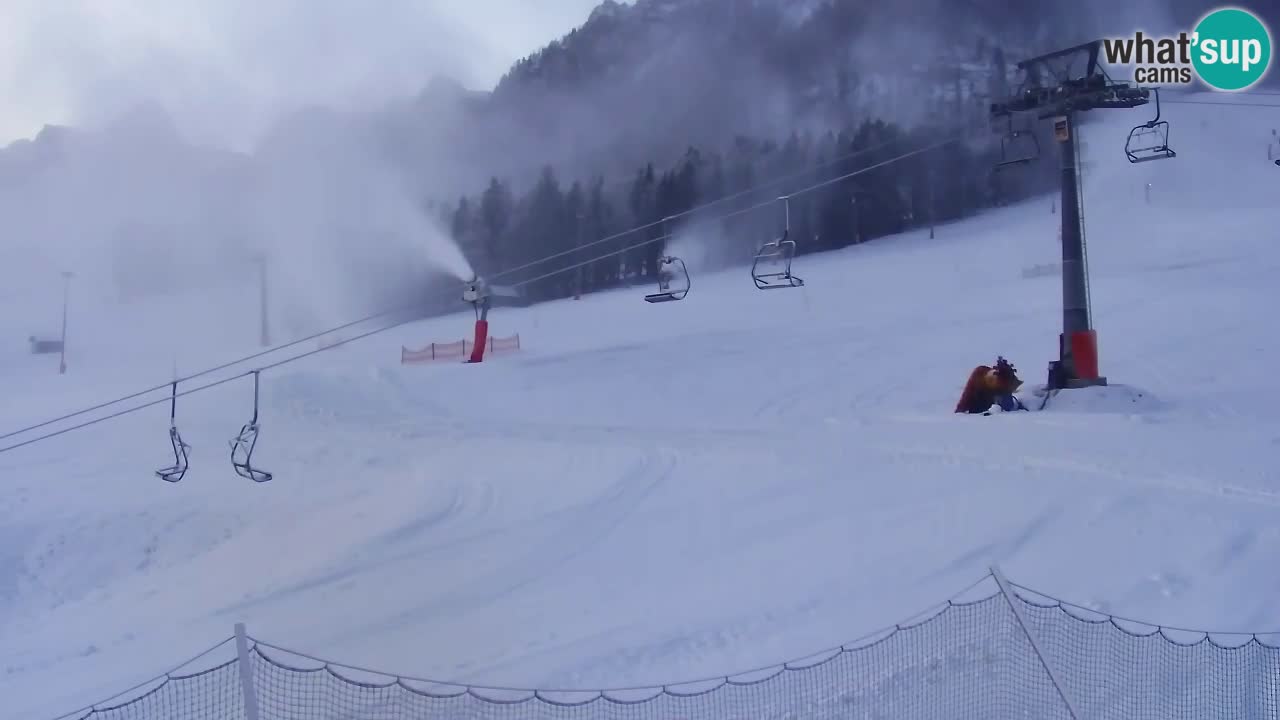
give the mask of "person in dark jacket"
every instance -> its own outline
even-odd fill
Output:
[[[999,405],[1003,411],[1028,410],[1014,394],[1023,383],[1017,376],[1016,368],[1002,357],[998,357],[995,366],[979,365],[972,370],[955,410],[955,413],[988,414],[993,405]]]

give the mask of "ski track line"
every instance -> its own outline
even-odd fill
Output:
[[[587,687],[610,684],[640,668],[652,668],[664,665],[697,665],[708,656],[717,657],[730,647],[750,642],[755,647],[764,639],[776,641],[786,635],[779,622],[780,618],[801,617],[821,609],[824,597],[811,597],[779,609],[728,619],[717,619],[715,626],[701,625],[696,628],[661,627],[661,636],[654,636],[652,623],[636,622],[566,639],[551,639],[526,646],[529,653],[524,656],[515,656],[470,672],[468,676],[477,680],[499,676],[506,670],[527,666],[530,657],[567,656],[574,658],[542,679],[540,685],[560,687]],[[640,644],[632,644],[601,652],[601,646],[617,645],[617,635],[629,632],[638,632],[651,638]],[[662,681],[685,675],[692,677],[706,675],[706,671],[662,672]],[[806,646],[785,657],[812,650]],[[629,685],[645,686],[643,682],[628,681]]]
[[[553,424],[538,420],[453,419],[440,421],[429,420],[401,423],[393,432],[399,439],[414,440],[455,436],[524,440],[551,444],[604,443],[640,449],[657,442],[696,451],[712,450],[757,453],[782,438],[793,442],[793,451],[798,452],[805,447],[830,445],[833,452],[840,448],[863,453],[884,453],[890,465],[928,458],[938,461],[939,470],[956,461],[991,469],[1073,472],[1260,504],[1280,505],[1280,494],[1229,485],[1207,488],[1200,477],[1156,472],[1174,479],[1150,478],[1151,468],[1146,466],[1135,473],[1078,461],[1037,457],[1000,461],[985,455],[957,449],[941,451],[933,448],[852,439],[841,429],[820,427],[802,428],[792,425],[727,428],[660,428],[594,424]],[[933,422],[954,422],[949,417],[928,419]]]
[[[356,626],[328,641],[332,643],[344,643],[372,635],[394,631],[415,620],[469,612],[494,604],[531,585],[548,580],[561,568],[589,553],[598,552],[607,537],[636,512],[637,508],[673,475],[679,455],[671,450],[651,449],[627,472],[609,486],[604,494],[585,504],[571,510],[574,521],[551,522],[549,534],[524,544],[520,555],[468,582],[468,586],[444,593],[372,625]],[[487,536],[502,535],[528,528],[527,523],[517,530],[505,529],[483,534]],[[420,558],[423,553],[417,552],[412,555]]]
[[[417,440],[449,434],[466,438],[486,437],[502,440],[524,440],[558,445],[568,443],[605,443],[642,448],[657,443],[690,448],[736,450],[759,447],[760,443],[776,435],[777,431],[767,427],[713,428],[666,427],[660,428],[595,423],[591,424],[552,422],[535,418],[524,420],[495,420],[484,418],[460,418],[452,420],[411,423],[395,432],[400,439]]]
[[[234,614],[265,603],[277,603],[318,588],[350,580],[381,568],[411,559],[418,553],[400,553],[388,556],[378,552],[379,561],[369,562],[369,548],[377,549],[387,544],[407,541],[481,519],[491,510],[494,504],[494,491],[488,483],[456,480],[450,483],[450,490],[444,503],[426,503],[424,514],[363,540],[357,548],[348,548],[342,555],[326,564],[329,569],[309,578],[278,589],[264,590],[242,600],[214,611],[214,615]]]
[[[883,408],[890,398],[906,389],[919,386],[918,378],[937,372],[937,363],[926,355],[918,355],[909,369],[903,367],[903,355],[895,358],[891,373],[887,367],[882,382],[862,386],[852,395],[834,400],[825,390],[831,383],[830,371],[840,372],[849,367],[865,368],[867,359],[877,357],[886,352],[883,346],[870,343],[861,343],[856,351],[842,356],[839,361],[827,364],[828,372],[813,373],[810,380],[791,385],[782,395],[763,404],[753,414],[758,418],[767,414],[775,416],[779,420],[793,420],[799,414],[796,405],[805,408],[808,420],[823,421],[812,410],[815,398],[824,406],[847,410],[854,407]],[[848,348],[850,343],[842,332],[872,337],[865,329],[851,326],[846,328],[832,328],[835,338],[823,343],[805,345],[811,351],[816,351],[825,346]],[[986,313],[983,320],[992,324],[1005,324],[1026,323],[1026,313],[1021,310],[1007,313]],[[928,323],[922,327],[941,333],[955,330],[954,323]],[[882,326],[895,330],[910,319],[893,318]],[[945,399],[939,406],[944,409],[951,407]]]
[[[813,399],[830,400],[831,396],[821,391],[832,383],[827,373],[813,372],[796,382],[788,384],[778,394],[768,398],[754,409],[750,416],[758,420],[767,416],[777,421],[784,428],[792,427],[784,421],[794,417],[791,409],[798,404],[812,411]],[[842,362],[837,366],[845,366],[863,361],[879,352],[879,348],[867,345],[860,347],[858,351],[842,357]],[[855,403],[859,395],[847,400],[851,403]]]
[[[1016,458],[1001,460],[993,456],[956,450],[944,451],[880,444],[879,449],[898,453],[907,458],[925,457],[954,462],[959,461],[988,470],[1004,471],[1035,470],[1094,476],[1136,485],[1143,485],[1258,505],[1280,507],[1280,492],[1252,489],[1229,485],[1217,485],[1206,487],[1198,476],[1183,475],[1162,471],[1158,473],[1162,477],[1153,477],[1140,472],[1135,473],[1123,468],[1108,467],[1101,464],[1041,456]]]
[[[437,538],[425,537],[433,534],[424,529],[418,533],[421,540],[429,541],[417,546],[397,548],[395,552],[380,552],[376,559],[364,559],[344,572],[336,573],[332,579],[336,581],[371,575],[385,568],[392,568],[404,563],[422,561],[427,556],[456,550],[475,543],[505,537],[531,529],[546,527],[558,528],[564,526],[567,520],[584,511],[581,504],[549,511],[531,520],[524,521],[513,527],[499,526],[477,527],[475,521],[482,518],[484,514],[468,518],[467,523],[461,526],[463,532],[451,537]],[[247,607],[273,603],[280,599],[275,592],[266,592],[250,602],[238,604],[221,612],[229,612]],[[485,483],[484,497],[486,511],[494,506],[495,490]],[[458,523],[435,526],[435,530],[451,528]],[[612,487],[622,487],[626,481],[625,477]],[[309,586],[321,584],[314,581],[303,583]],[[584,505],[591,508],[591,502]]]

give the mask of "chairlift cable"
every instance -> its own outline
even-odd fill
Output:
[[[224,378],[177,393],[179,397],[213,388],[255,373],[279,367],[422,319],[416,317],[402,320],[261,366],[255,370]],[[975,127],[967,127],[942,140],[862,168],[806,186],[789,194],[793,196],[805,194],[918,155],[929,152],[963,139],[973,133]],[[359,319],[180,378],[175,382],[184,382],[321,337],[329,333],[348,328],[409,308],[420,307],[423,303],[419,302],[369,315]],[[561,256],[651,227],[666,220],[689,215],[698,210],[757,190],[752,188],[626,231],[504,271],[490,277],[501,277]],[[68,427],[0,448],[0,454],[167,402],[172,398],[163,398],[131,407]],[[667,239],[659,237],[643,240],[537,276],[511,283],[511,287],[520,287]],[[1,435],[0,439],[8,438],[135,398],[171,386],[171,381],[81,410]],[[777,198],[719,215],[715,219],[722,220],[763,208],[777,201]],[[895,140],[854,153],[862,154],[899,142]]]
[[[638,231],[650,228],[658,223],[692,214],[790,180],[807,176],[815,170],[839,164],[863,155],[876,152],[897,143],[896,139],[844,154],[806,170],[782,175],[771,180],[699,205],[656,222],[643,225],[593,241],[587,244],[496,273],[490,279],[500,278],[582,249],[621,238]],[[420,301],[391,307],[343,324],[339,325],[182,377],[174,378],[180,382],[186,382],[260,358],[300,344],[319,339],[323,336],[401,312],[420,308],[424,303]],[[169,386],[168,382],[2,434],[0,440],[4,440],[165,389]],[[724,219],[735,216],[745,211],[734,211],[717,219]],[[336,347],[346,342],[338,342],[329,347]],[[306,353],[297,357],[305,357],[314,353]],[[405,323],[397,323],[393,328]],[[448,297],[441,294],[441,299]]]
[[[0,453],[6,452],[90,426],[155,406],[171,402],[171,398],[167,397],[127,408],[108,415],[102,416],[65,428],[0,448]],[[244,373],[208,383],[191,389],[176,393],[176,397],[180,397],[216,387],[245,377],[249,373]],[[117,400],[110,404],[121,402]]]
[[[1223,102],[1203,100],[1180,100],[1166,99],[1161,102],[1168,104],[1208,105],[1238,107],[1245,108],[1280,108],[1280,103],[1244,102]]]

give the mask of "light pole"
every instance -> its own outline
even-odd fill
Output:
[[[62,271],[61,274],[64,280],[64,292],[62,314],[62,321],[60,347],[59,346],[60,355],[59,374],[65,374],[66,370],[65,352],[67,333],[67,324],[69,293],[69,287],[70,279],[75,275],[68,271]]]
[[[255,257],[259,266],[260,294],[260,345],[267,348],[270,344],[268,321],[267,268],[267,261],[265,253],[260,253]]]
[[[857,199],[857,194],[858,190],[854,189],[854,193],[851,197],[851,206],[853,209],[853,240],[854,244],[858,244],[861,240],[860,227],[860,214]]]
[[[934,173],[931,167],[928,172],[928,190],[929,212],[929,239],[935,239],[935,205],[934,182]]]
[[[576,215],[577,223],[575,229],[575,249],[580,249],[582,244],[585,216],[585,212],[579,209]],[[574,300],[580,300],[583,289],[584,281],[584,266],[580,264],[575,271],[574,290]],[[575,252],[575,262],[582,262]]]
[[[856,244],[862,242],[861,223],[861,213],[858,201],[858,196],[861,195],[865,198],[870,198],[873,200],[882,200],[882,196],[862,187],[854,186],[851,191],[851,204],[853,208],[854,240]]]

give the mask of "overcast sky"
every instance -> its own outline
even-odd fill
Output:
[[[94,122],[148,97],[168,107],[184,133],[196,140],[245,148],[274,113],[312,102],[347,107],[417,92],[435,72],[451,75],[470,87],[488,89],[514,61],[582,23],[600,0],[0,0],[0,147],[17,138],[30,137],[45,124]]]

